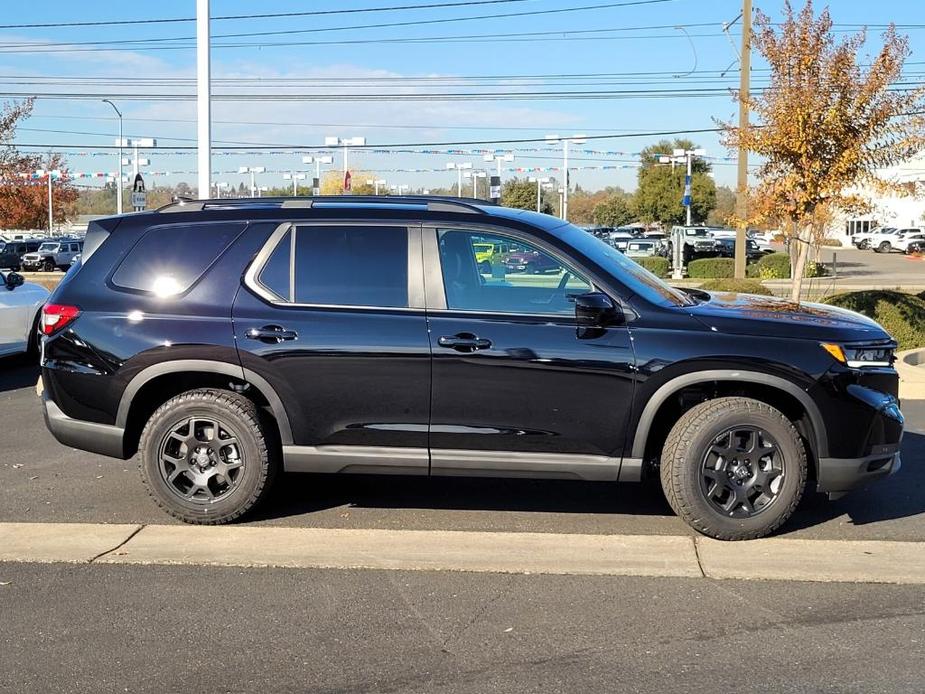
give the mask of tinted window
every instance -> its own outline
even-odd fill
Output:
[[[336,227],[299,227],[296,234],[295,279],[295,299],[296,303],[365,306],[406,307],[408,303],[407,230],[403,227],[381,227],[340,226]]]
[[[512,238],[479,232],[457,231],[440,231],[439,244],[447,304],[448,309],[527,314],[574,314],[573,295],[591,292],[591,286],[586,280],[551,256],[531,244]]]
[[[231,243],[244,228],[245,223],[224,223],[220,224],[196,224],[154,227],[148,230],[129,252],[114,274],[112,280],[115,285],[125,288],[149,291],[166,296],[184,292],[194,283]]]
[[[292,235],[292,231],[287,231],[283,237],[276,246],[266,262],[258,277],[258,282],[281,299],[288,301],[291,300],[290,293],[290,266]]]

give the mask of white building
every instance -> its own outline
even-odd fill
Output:
[[[880,177],[902,184],[910,194],[905,196],[891,195],[883,195],[871,190],[867,191],[867,196],[872,204],[871,213],[864,215],[842,215],[831,230],[830,236],[841,240],[843,244],[850,245],[850,240],[853,235],[866,232],[879,226],[886,227],[925,227],[925,153],[899,165],[880,172]]]

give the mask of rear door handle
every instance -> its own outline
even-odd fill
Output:
[[[492,348],[492,343],[490,339],[478,337],[470,333],[462,333],[452,336],[442,336],[437,339],[440,346],[462,352],[472,352]]]
[[[246,331],[245,336],[268,344],[276,344],[297,339],[298,333],[291,330],[287,330],[280,326],[274,325],[269,325],[259,328],[252,328]]]

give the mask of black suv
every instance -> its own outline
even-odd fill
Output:
[[[63,444],[124,459],[139,452],[142,477],[156,503],[187,523],[223,523],[242,516],[266,495],[277,471],[465,476],[501,476],[634,482],[658,474],[670,504],[685,521],[701,532],[722,539],[754,538],[769,533],[789,517],[807,486],[836,496],[898,469],[903,420],[898,403],[893,339],[875,322],[847,310],[762,297],[674,290],[595,236],[553,217],[459,199],[404,197],[384,199],[347,197],[196,201],[91,223],[81,260],[72,267],[43,310],[42,371],[47,425]],[[486,265],[479,254],[488,246],[516,245],[556,260],[555,273],[507,273],[498,253]]]

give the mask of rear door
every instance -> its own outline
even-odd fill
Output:
[[[280,397],[291,421],[292,441],[283,443],[287,469],[326,472],[377,472],[428,473],[427,435],[430,401],[430,354],[423,300],[420,231],[418,224],[375,221],[358,223],[296,223],[279,225],[249,269],[232,311],[242,366],[266,380]]]
[[[435,475],[484,475],[550,477],[615,480],[620,476],[621,457],[634,389],[634,360],[629,331],[625,325],[604,329],[577,329],[572,296],[596,289],[580,269],[549,247],[523,233],[472,228],[424,228],[426,286],[433,366],[431,430],[431,472]],[[541,273],[506,272],[503,264],[495,262],[487,273],[476,260],[477,246],[485,243],[514,245],[546,257],[556,266]]]

